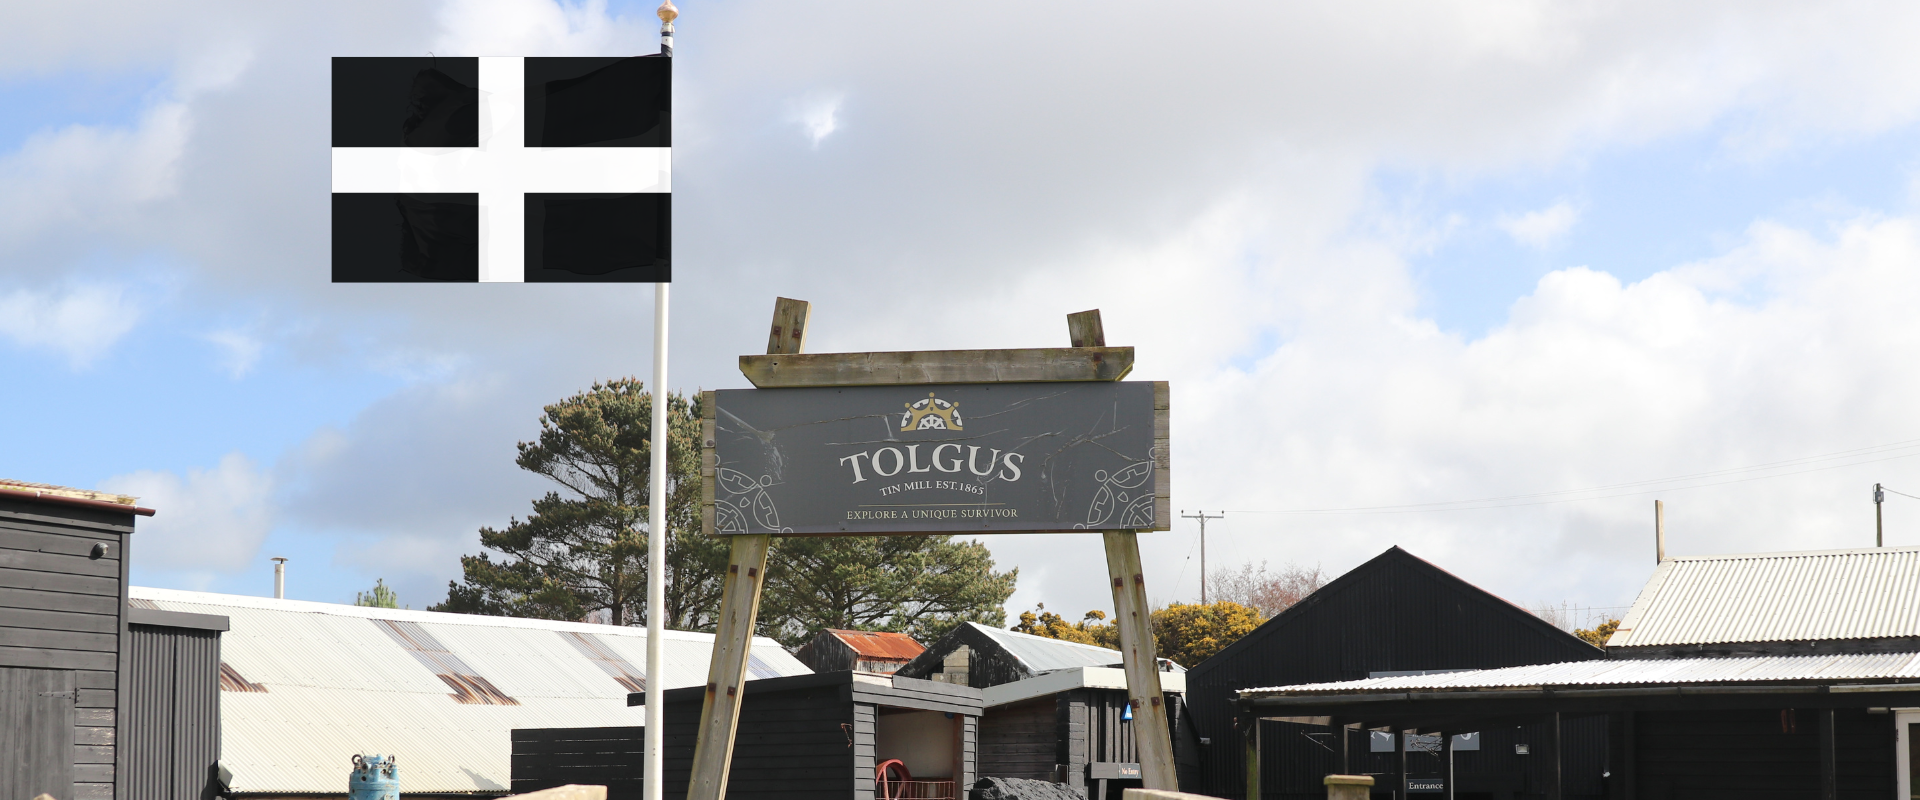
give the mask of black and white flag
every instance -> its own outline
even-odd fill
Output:
[[[623,58],[531,57],[432,58],[336,57],[332,61],[332,278],[334,282],[443,281],[468,282],[669,282],[671,274],[670,129],[672,58],[655,56]]]

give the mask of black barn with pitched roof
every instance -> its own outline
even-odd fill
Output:
[[[1396,546],[1336,579],[1187,673],[1188,701],[1198,734],[1206,739],[1201,784],[1182,789],[1231,799],[1245,796],[1245,735],[1235,727],[1234,692],[1249,688],[1363,679],[1386,673],[1462,670],[1601,659],[1604,651]],[[1319,724],[1267,720],[1260,724],[1263,799],[1324,797],[1323,775],[1340,771],[1338,729]],[[1459,796],[1515,797],[1535,793],[1545,780],[1544,760],[1529,758],[1547,740],[1546,725],[1481,731],[1479,750],[1458,750],[1455,755]],[[1566,722],[1562,731],[1568,795],[1599,794],[1605,763],[1605,720]],[[1394,753],[1371,753],[1365,733],[1349,732],[1350,772],[1390,773]],[[1409,755],[1409,775],[1437,772],[1438,757],[1422,752]],[[1384,794],[1393,782],[1382,775],[1374,791]],[[1517,754],[1515,745],[1528,745],[1529,755]]]

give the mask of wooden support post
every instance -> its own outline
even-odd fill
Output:
[[[765,534],[731,536],[729,565],[724,584],[721,613],[716,631],[698,732],[688,796],[689,800],[721,800],[725,795],[735,734],[744,692],[744,682],[772,536]]]
[[[1091,347],[1106,347],[1099,309],[1096,309],[1067,315],[1071,346],[1076,348]]]
[[[1261,790],[1259,724],[1259,720],[1256,716],[1250,718],[1243,729],[1244,739],[1246,783],[1244,800],[1260,800]]]
[[[1115,623],[1118,629],[1129,700],[1134,710],[1133,728],[1141,767],[1143,789],[1178,791],[1169,728],[1144,584],[1143,569],[1135,531],[1104,531],[1103,536],[1115,603]]]
[[[1340,775],[1351,775],[1352,730],[1347,724],[1336,719],[1331,722],[1341,722],[1333,727],[1339,738],[1339,746],[1338,751],[1339,765],[1338,770]]]
[[[1818,742],[1821,784],[1820,789],[1820,800],[1837,800],[1837,753],[1834,709],[1827,708],[1814,711],[1818,718]]]
[[[1551,751],[1548,782],[1546,794],[1547,800],[1564,800],[1564,765],[1561,729],[1561,716],[1559,712],[1554,712],[1548,715],[1547,722],[1549,729],[1546,739]]]
[[[1456,800],[1453,735],[1450,731],[1440,731],[1441,739],[1443,770],[1442,800]]]
[[[1395,742],[1395,782],[1390,794],[1396,800],[1407,800],[1408,771],[1406,742],[1407,737],[1403,728],[1397,722],[1391,729]]]
[[[1623,732],[1622,776],[1623,790],[1618,796],[1623,800],[1635,800],[1637,791],[1637,761],[1636,714],[1634,709],[1628,708],[1621,712]]]
[[[772,539],[767,533],[731,536],[729,561],[702,708],[688,790],[688,800],[722,800],[725,796],[733,746],[744,692],[744,684]],[[804,347],[810,303],[778,297],[768,340],[769,354],[799,353]]]

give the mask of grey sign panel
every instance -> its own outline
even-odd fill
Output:
[[[1407,751],[1412,752],[1440,753],[1441,748],[1438,734],[1407,734]],[[1370,752],[1381,753],[1395,753],[1395,742],[1391,733],[1380,731],[1370,731]],[[1453,750],[1458,751],[1476,751],[1480,749],[1480,733],[1474,732],[1453,735]]]
[[[729,390],[712,392],[711,530],[718,534],[844,535],[912,533],[1045,532],[1156,528],[1156,516],[1156,442],[1155,386],[1147,382],[922,385]]]

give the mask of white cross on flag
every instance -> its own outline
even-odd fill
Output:
[[[461,282],[668,282],[671,275],[670,115],[671,57],[333,58],[332,63],[332,274],[334,282],[446,281]]]

